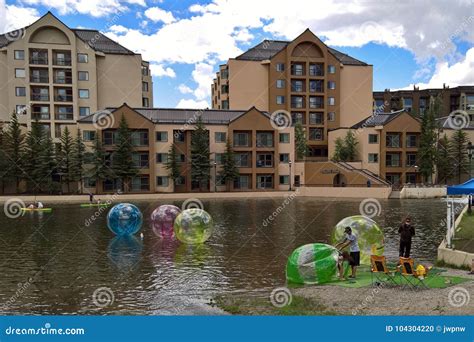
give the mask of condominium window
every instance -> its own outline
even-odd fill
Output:
[[[53,51],[53,64],[55,65],[66,66],[70,66],[71,64],[71,55],[69,51]]]
[[[280,175],[279,178],[279,184],[284,185],[288,185],[289,183],[289,176],[287,175]]]
[[[226,141],[226,132],[215,132],[215,142],[218,143],[225,143]]]
[[[30,56],[29,58],[30,64],[45,65],[49,64],[48,63],[48,50],[34,49],[30,49],[29,52]]]
[[[249,189],[250,187],[250,176],[248,175],[239,175],[234,181],[233,187],[236,189]]]
[[[371,163],[378,163],[378,156],[380,156],[376,153],[369,153],[368,156],[368,162]]]
[[[131,181],[131,190],[134,191],[148,191],[149,189],[149,177],[147,176],[136,176],[138,177],[133,177]]]
[[[143,77],[144,76],[148,76],[149,74],[149,68],[147,66],[143,66],[142,64],[141,69]]]
[[[291,80],[291,91],[294,92],[303,92],[304,90],[304,82],[301,80]]]
[[[279,154],[279,159],[280,163],[289,163],[289,154],[287,153],[281,153],[283,154]]]
[[[227,100],[223,100],[222,102],[221,100],[221,105],[222,109],[229,109],[229,101]]]
[[[49,101],[49,88],[47,87],[31,87],[31,90],[30,99],[34,101]]]
[[[257,188],[261,189],[272,188],[273,188],[273,175],[257,175]]]
[[[310,80],[309,83],[309,88],[310,92],[324,92],[324,81],[322,80]]]
[[[229,89],[229,86],[227,85],[222,85],[221,88],[221,94],[227,94]]]
[[[336,82],[334,81],[328,81],[328,89],[329,89],[333,90],[336,89]]]
[[[276,87],[280,89],[284,88],[285,86],[285,80],[281,79],[278,79],[276,82]]]
[[[168,154],[166,153],[156,153],[156,163],[166,163],[168,159]]]
[[[295,125],[297,123],[304,124],[305,122],[304,115],[303,113],[293,112],[291,113],[292,119],[292,125]]]
[[[149,156],[148,152],[133,152],[132,155],[132,160],[134,167],[139,168],[149,168]]]
[[[114,145],[117,139],[117,137],[118,133],[115,131],[103,131],[103,144],[106,145]]]
[[[186,156],[183,154],[179,154],[178,153],[177,158],[178,163],[185,163],[186,161]]]
[[[371,144],[377,144],[378,142],[378,134],[369,134],[368,137],[368,143]]]
[[[268,154],[258,153],[256,159],[257,157],[256,163],[256,167],[260,168],[263,167],[273,167],[273,154],[269,153]]]
[[[237,167],[250,167],[251,163],[251,153],[247,152],[243,153],[235,153],[234,156],[235,163]]]
[[[63,84],[72,84],[72,71],[69,69],[54,69],[53,72],[54,83]],[[85,76],[82,75],[78,75],[79,79]],[[46,78],[47,76],[47,69],[46,71]],[[88,74],[87,76],[87,81],[88,79]]]
[[[417,162],[417,154],[415,153],[407,153],[406,156],[406,166],[415,166]]]
[[[385,103],[383,99],[375,99],[375,105],[377,110],[379,111],[383,111],[384,109]]]
[[[417,183],[416,177],[416,173],[406,173],[406,183],[410,183],[415,184]]]
[[[285,70],[285,66],[284,63],[277,63],[276,66],[276,70],[280,72],[283,72]]]
[[[386,138],[386,147],[397,148],[401,147],[400,134],[396,133],[387,133]]]
[[[174,130],[173,133],[173,141],[176,142],[180,143],[185,141],[185,133],[182,131],[178,130]]]
[[[336,113],[334,112],[328,112],[327,115],[328,121],[335,121],[335,119]]]
[[[406,111],[411,112],[412,108],[413,100],[412,98],[403,98],[403,106]]]
[[[94,131],[83,131],[83,140],[86,141],[94,141],[95,139],[96,132]]]
[[[333,97],[328,97],[328,105],[335,105],[335,98]]]
[[[215,153],[215,157],[214,161],[215,161],[217,165],[222,165],[224,160],[224,154],[222,153]]]
[[[302,64],[296,63],[291,65],[291,74],[296,76],[300,76],[304,75],[304,65]]]
[[[25,105],[16,105],[16,107],[15,111],[17,115],[23,115],[27,114],[27,106]]]
[[[174,181],[175,185],[185,185],[186,183],[186,178],[184,176],[181,176],[177,177]]]
[[[310,96],[309,99],[309,107],[312,108],[324,108],[324,97],[320,96]]]
[[[386,176],[386,180],[391,184],[399,184],[400,182],[400,174],[396,173],[392,174],[387,173]]]
[[[30,68],[29,78],[31,83],[49,83],[49,76],[48,69],[46,68]]]
[[[149,107],[149,99],[145,97],[143,97],[142,100],[142,106],[145,107]]]
[[[288,133],[280,133],[279,136],[279,142],[282,143],[289,143],[290,141],[290,134]]]
[[[294,108],[303,108],[304,106],[304,98],[301,96],[291,96],[291,107]]]
[[[16,96],[21,97],[27,96],[26,95],[26,88],[24,87],[15,87],[15,92]]]
[[[15,68],[15,77],[18,78],[25,78],[26,76],[26,72],[24,68]]]
[[[88,63],[88,54],[82,53],[78,53],[77,55],[77,59],[78,63]]]
[[[71,106],[55,106],[55,119],[58,120],[73,120],[74,118],[73,107]]]
[[[466,95],[466,110],[474,110],[474,95]]]
[[[418,136],[415,134],[407,134],[406,139],[406,147],[409,148],[416,148],[418,145]]]
[[[54,93],[55,91],[54,98],[55,96],[55,101],[62,102],[72,102],[73,98],[72,92],[72,88],[54,88]],[[47,87],[46,90],[48,89]]]
[[[222,69],[221,72],[221,79],[228,79],[228,69]]]
[[[387,153],[386,156],[386,166],[389,167],[400,167],[401,165],[401,161],[400,154],[396,153]]]
[[[49,120],[50,118],[50,106],[48,105],[43,105],[34,104],[31,108],[32,119],[35,120]]]
[[[86,177],[85,179],[84,177],[84,187],[88,188],[92,188],[96,187],[96,181],[95,179],[90,177]]]
[[[90,115],[90,107],[79,107],[79,116],[82,117],[89,115]]]
[[[235,132],[233,136],[233,143],[235,147],[246,147],[250,146],[250,140],[249,133],[243,132]]]
[[[319,63],[317,64],[310,64],[309,67],[309,72],[310,76],[324,76],[324,69],[323,64]]]
[[[333,65],[328,65],[328,73],[333,74],[336,72],[336,67]]]
[[[321,128],[310,128],[309,131],[309,140],[314,140],[319,141],[323,140],[323,129]]]
[[[309,116],[309,124],[314,125],[320,125],[324,124],[324,113],[319,113],[319,112],[317,113],[310,113]]]
[[[168,132],[164,131],[157,131],[159,132],[155,132],[156,141],[159,142],[167,142],[168,140]]]
[[[14,50],[14,59],[17,60],[24,60],[25,58],[25,54],[24,50]]]
[[[259,147],[273,147],[273,133],[271,132],[257,132],[256,137],[256,146]]]
[[[169,177],[165,176],[157,176],[156,178],[156,182],[157,186],[162,187],[168,187],[169,185]]]
[[[89,90],[87,89],[79,89],[79,98],[84,99],[90,98],[89,97]]]
[[[280,95],[276,96],[276,103],[280,105],[284,104],[285,102],[285,97]]]
[[[86,71],[78,71],[78,80],[81,81],[88,81],[89,79],[89,73]]]
[[[149,91],[148,82],[142,82],[142,90],[143,92],[147,92]]]
[[[149,144],[149,138],[148,131],[134,131],[130,133],[131,141],[132,146],[148,146]]]

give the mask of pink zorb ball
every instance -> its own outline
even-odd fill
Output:
[[[173,205],[161,205],[154,210],[151,215],[152,228],[155,234],[159,237],[163,239],[172,238],[174,237],[174,232],[173,225],[176,218],[181,212],[180,208]]]

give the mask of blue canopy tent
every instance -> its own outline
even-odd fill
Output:
[[[456,196],[465,195],[469,196],[468,199],[468,209],[471,213],[471,196],[474,195],[474,177],[468,181],[462,184],[447,187],[447,233],[446,238],[447,246],[451,248],[451,241],[454,236],[455,226],[454,200],[449,201],[449,196]]]
[[[449,186],[447,189],[447,194],[448,196],[453,195],[474,195],[474,178],[472,178],[472,179],[464,183],[459,185]]]

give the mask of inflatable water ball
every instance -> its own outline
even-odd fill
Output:
[[[294,250],[288,259],[286,270],[286,277],[288,281],[300,284],[320,284],[329,282],[335,279],[337,275],[337,262],[339,254],[337,249],[330,245],[319,243],[314,243],[301,246]]]
[[[213,220],[209,213],[201,209],[194,208],[192,209],[187,209],[181,212],[177,217],[174,223],[174,231],[177,238],[182,242],[188,244],[198,244],[203,243],[209,239],[213,231]]]
[[[152,225],[153,230],[156,235],[161,238],[172,238],[174,235],[174,230],[173,225],[176,218],[181,212],[180,208],[173,205],[161,205],[154,210],[151,215],[151,219]]]
[[[336,244],[344,239],[345,235],[344,231],[345,227],[351,227],[352,233],[358,238],[358,242],[361,254],[361,263],[369,265],[370,263],[370,255],[383,255],[384,251],[384,239],[382,231],[375,221],[365,216],[358,215],[356,216],[346,217],[338,223],[334,229],[332,236],[332,240],[333,244]]]
[[[118,236],[130,235],[134,234],[140,230],[143,221],[143,217],[141,212],[135,205],[127,203],[120,203],[111,208],[107,216],[107,222],[108,228]]]

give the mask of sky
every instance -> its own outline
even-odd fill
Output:
[[[328,45],[374,66],[374,90],[413,88],[414,83],[421,88],[442,87],[444,83],[452,87],[459,85],[474,85],[474,0],[371,0],[353,1],[331,0],[159,0],[0,0],[0,32],[7,32],[30,24],[49,11],[58,17],[69,27],[97,29],[131,50],[140,54],[150,62],[154,85],[154,107],[210,108],[211,84],[219,65],[236,56],[265,39],[293,40],[308,27]]]

